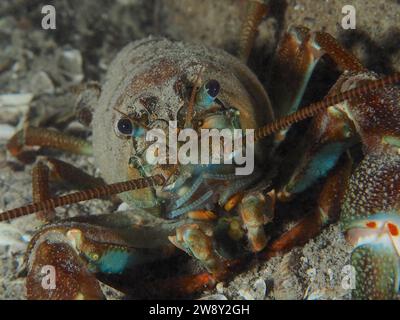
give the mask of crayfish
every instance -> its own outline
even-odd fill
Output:
[[[109,68],[91,119],[93,143],[55,131],[28,125],[12,137],[8,144],[8,151],[23,162],[26,150],[33,146],[54,148],[83,155],[94,155],[103,179],[93,177],[71,165],[53,158],[39,159],[33,169],[33,204],[3,212],[0,220],[5,221],[36,212],[47,222],[30,241],[26,255],[28,299],[98,299],[104,297],[97,279],[122,289],[124,278],[158,266],[158,262],[173,258],[182,251],[196,259],[203,268],[201,272],[158,281],[158,294],[188,296],[237,270],[249,256],[268,257],[306,242],[328,224],[339,219],[346,237],[355,246],[350,260],[356,271],[356,287],[353,292],[353,299],[393,299],[399,290],[400,220],[400,108],[399,73],[383,78],[365,69],[356,57],[345,50],[327,33],[311,31],[303,27],[291,27],[281,39],[272,63],[268,93],[252,71],[246,65],[259,23],[266,13],[266,6],[258,1],[249,1],[249,10],[241,32],[237,58],[219,49],[151,37],[133,42],[121,50]],[[171,137],[170,122],[176,123],[173,133],[189,132],[197,134],[206,129],[250,130],[239,151],[253,142],[254,170],[244,176],[235,173],[244,164],[235,161],[234,150],[229,152],[231,163],[212,163],[212,151],[203,163],[173,161],[159,162],[159,150],[148,151],[151,146],[146,136],[155,129]],[[288,201],[321,180],[325,181],[316,202],[314,211],[304,217],[291,229],[277,237],[271,237],[275,206],[281,201]],[[126,211],[54,221],[56,207],[96,198],[105,198],[116,194],[131,207]],[[327,54],[343,73],[322,101],[300,108],[302,97],[316,65]],[[311,117],[311,121],[299,146],[300,152],[293,169],[281,178],[282,150],[290,125]],[[55,198],[49,189],[49,179],[55,176],[84,190]],[[54,265],[57,285],[52,291],[41,287],[42,268]],[[351,147],[362,145],[362,160],[353,160]],[[135,286],[143,287],[143,279],[135,277]],[[167,147],[166,154],[177,151]]]

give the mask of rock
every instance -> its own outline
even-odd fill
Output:
[[[265,298],[266,292],[266,284],[264,280],[260,278],[253,283],[253,284],[251,288],[244,288],[239,290],[239,295],[243,297],[246,300],[262,300]]]
[[[265,298],[266,292],[266,282],[262,279],[261,278],[257,280],[256,281],[253,286],[254,287],[255,299],[257,300],[261,300]]]
[[[53,94],[55,89],[54,85],[52,81],[46,72],[42,71],[38,71],[31,79],[30,88],[32,92],[36,95],[43,94]]]
[[[129,209],[130,207],[126,202],[122,202],[117,209],[117,211],[125,211]]]
[[[13,135],[15,131],[15,127],[12,126],[8,124],[0,124],[0,140],[6,140],[10,139],[12,135]]]
[[[218,293],[222,294],[224,290],[224,284],[221,282],[220,282],[216,285],[216,289]]]
[[[63,75],[67,77],[69,81],[73,84],[79,84],[84,78],[82,66],[83,62],[82,56],[79,50],[75,49],[69,49],[63,51],[59,60],[59,65],[62,70]]]
[[[18,229],[7,223],[0,223],[0,246],[10,246],[12,251],[21,251],[26,249],[27,244],[26,239],[26,235],[22,234]]]
[[[33,98],[33,94],[31,93],[17,93],[15,94],[6,94],[0,95],[0,107],[25,106],[28,107]]]
[[[4,94],[0,95],[0,122],[5,123],[13,124],[14,125],[18,123],[20,119],[21,115],[26,114],[29,108],[29,104],[30,104],[33,98],[33,93],[16,93],[14,94]]]

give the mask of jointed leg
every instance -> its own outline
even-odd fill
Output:
[[[267,7],[262,0],[249,0],[248,2],[247,15],[244,22],[242,26],[239,45],[239,49],[238,56],[242,61],[246,63],[252,49],[257,32],[257,28],[260,23],[267,12]]]
[[[326,33],[320,32],[313,33],[308,29],[304,27],[291,27],[281,40],[278,46],[272,65],[269,82],[269,93],[274,110],[277,117],[281,117],[296,111],[300,103],[308,82],[316,65],[321,57],[326,54],[332,58],[341,70],[358,71],[364,71],[365,69],[356,57],[342,48],[332,36]]]
[[[38,202],[50,199],[51,197],[51,193],[49,189],[49,181],[55,181],[69,184],[74,187],[80,189],[87,189],[100,186],[104,184],[104,181],[100,178],[96,178],[73,166],[63,161],[51,158],[41,158],[35,165],[32,172],[32,189],[34,202]],[[40,212],[37,214],[38,218],[47,221],[54,219],[54,211],[49,212]]]
[[[47,200],[51,198],[51,194],[49,188],[49,167],[40,161],[33,167],[32,174],[32,184],[33,202],[39,202]],[[42,211],[37,213],[36,215],[40,220],[47,221],[52,221],[55,215],[54,209],[50,211]]]
[[[227,275],[228,265],[233,264],[237,257],[239,251],[244,249],[247,242],[249,252],[258,252],[265,248],[267,244],[268,238],[264,230],[265,223],[272,222],[274,201],[270,196],[258,191],[254,191],[246,194],[236,194],[226,201],[224,205],[224,209],[229,212],[229,215],[217,218],[217,215],[208,211],[197,211],[188,213],[189,218],[194,219],[191,223],[187,223],[177,228],[175,235],[169,237],[170,241],[177,247],[197,259],[211,274],[217,278],[222,278]],[[234,209],[238,210],[233,213]]]
[[[24,155],[27,148],[36,146],[52,148],[77,154],[88,155],[92,155],[92,145],[85,140],[78,138],[53,130],[28,126],[27,127],[17,132],[8,142],[7,147],[11,154],[22,162],[26,162]]]
[[[272,89],[271,96],[277,113],[282,116],[296,111],[303,95],[306,85],[319,58],[325,54],[332,58],[341,70],[351,71],[351,75],[365,70],[357,58],[342,48],[333,37],[326,33],[319,32],[311,33],[307,28],[297,27],[290,29],[281,42],[275,60],[270,81]],[[301,157],[294,171],[279,194],[289,195],[299,193],[305,190],[319,179],[325,177],[329,171],[335,166],[340,157],[357,139],[356,131],[352,121],[343,110],[333,105],[313,118],[301,148],[295,152],[301,151]],[[330,90],[329,95],[333,95],[342,91],[341,85],[347,76],[342,76],[334,87]],[[283,131],[278,140],[286,135]],[[297,159],[294,155],[287,157]]]
[[[243,226],[246,231],[248,241],[252,252],[258,252],[264,249],[269,239],[264,230],[264,225],[273,220],[274,206],[274,200],[269,195],[265,195],[260,192],[254,192],[246,195],[242,200],[238,208],[239,213],[242,220]]]
[[[266,254],[271,255],[282,252],[286,252],[295,246],[302,245],[310,239],[318,234],[324,226],[335,221],[339,218],[340,209],[345,192],[347,183],[351,173],[352,162],[346,154],[338,164],[334,170],[330,172],[325,182],[317,202],[317,206],[313,213],[305,217],[291,229],[272,242],[268,247]]]
[[[146,266],[161,260],[174,256],[176,252],[175,247],[168,242],[167,236],[176,227],[176,223],[169,223],[152,217],[141,209],[96,216],[78,217],[66,220],[60,223],[47,226],[34,236],[28,247],[27,254],[27,282],[28,298],[33,299],[102,299],[103,295],[96,279],[97,276],[117,275],[123,277],[133,277],[140,289],[140,285],[149,285],[136,280],[135,274],[140,271],[146,270]],[[186,292],[196,287],[191,287],[186,278],[182,277],[182,284],[187,286],[180,291]],[[171,289],[179,288],[178,284],[170,282]],[[205,281],[210,278],[197,276],[197,280]],[[43,283],[53,284],[54,286],[43,286]],[[162,283],[167,284],[166,280]]]
[[[206,227],[199,225],[201,224],[187,224],[180,227],[176,230],[176,235],[168,237],[169,239],[174,245],[200,261],[201,264],[205,266],[207,270],[215,276],[219,276],[224,274],[226,270],[224,270],[225,265],[223,260],[217,255],[213,242],[212,233],[210,230],[205,230]]]

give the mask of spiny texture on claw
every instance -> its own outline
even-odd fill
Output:
[[[66,239],[61,238],[59,239],[45,240],[37,244],[33,256],[29,259],[33,262],[29,263],[27,281],[27,295],[29,299],[79,300],[84,299],[103,299],[104,297],[96,279],[88,270],[83,262],[71,246],[67,243]],[[49,266],[55,269],[46,271]],[[51,279],[52,275],[55,278]],[[48,283],[46,282],[48,277]]]
[[[395,299],[399,285],[399,259],[392,247],[381,244],[370,244],[368,245],[363,245],[353,250],[351,257],[351,265],[355,268],[356,276],[356,287],[352,293],[352,298],[357,299]]]
[[[343,223],[356,219],[368,216],[372,213],[382,211],[392,211],[398,208],[400,197],[400,156],[396,155],[387,155],[383,156],[379,155],[367,155],[360,164],[352,176],[349,182],[349,186],[342,209],[342,214],[341,219]]]
[[[358,299],[394,299],[399,291],[400,259],[400,240],[399,236],[400,224],[400,131],[400,110],[398,106],[400,99],[400,89],[396,86],[390,86],[377,90],[370,90],[359,96],[337,106],[343,112],[351,119],[363,146],[364,157],[350,178],[341,209],[341,223],[347,239],[355,248],[351,256],[351,263],[355,270],[355,288],[352,293],[352,297]],[[376,83],[376,75],[370,72],[354,74],[342,81],[341,86],[347,90],[355,86]]]
[[[400,261],[400,239],[399,234],[400,218],[398,209],[400,182],[399,176],[400,160],[399,155],[367,155],[357,169],[350,180],[350,185],[342,207],[342,224],[348,240],[355,248],[352,254],[351,262],[356,272],[356,287],[351,297],[358,299],[394,299],[399,289]],[[381,213],[370,215],[375,212]]]

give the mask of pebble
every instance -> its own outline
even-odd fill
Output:
[[[0,145],[0,169],[5,167],[7,164],[7,153],[6,149],[4,145]]]
[[[8,124],[0,124],[0,140],[8,140],[11,138],[15,131],[15,127]]]
[[[217,283],[216,288],[217,292],[221,294],[223,293],[224,289],[224,284],[222,282],[218,282],[220,283]]]
[[[47,73],[43,71],[38,71],[31,79],[30,88],[32,92],[36,95],[41,94],[53,94],[55,90],[55,88],[53,82],[50,78]]]
[[[82,56],[79,50],[75,49],[67,49],[69,50],[64,50],[62,54],[60,59],[59,64],[65,75],[70,79],[73,84],[79,84],[84,78],[82,66],[83,65],[82,60],[83,62]]]
[[[266,284],[264,280],[260,278],[254,282],[252,288],[243,288],[238,291],[239,295],[243,297],[246,300],[262,300],[265,298],[266,292]]]
[[[261,300],[265,298],[266,292],[266,282],[262,279],[258,279],[254,284],[254,288],[255,296],[256,300]]]
[[[28,107],[33,98],[33,94],[31,93],[17,93],[15,94],[4,94],[0,95],[0,107],[23,106],[27,106]]]
[[[21,251],[26,249],[27,243],[25,240],[27,239],[25,235],[21,233],[18,229],[11,225],[7,223],[0,223],[0,246],[10,246],[12,251]]]
[[[130,207],[126,202],[122,202],[117,209],[117,211],[125,211],[129,209]]]
[[[316,276],[316,272],[317,272],[315,268],[310,268],[306,270],[306,273],[310,279],[314,279]]]
[[[239,293],[240,296],[246,300],[255,300],[255,299],[252,293],[252,290],[251,290],[247,288],[245,289],[239,289],[238,293]]]

